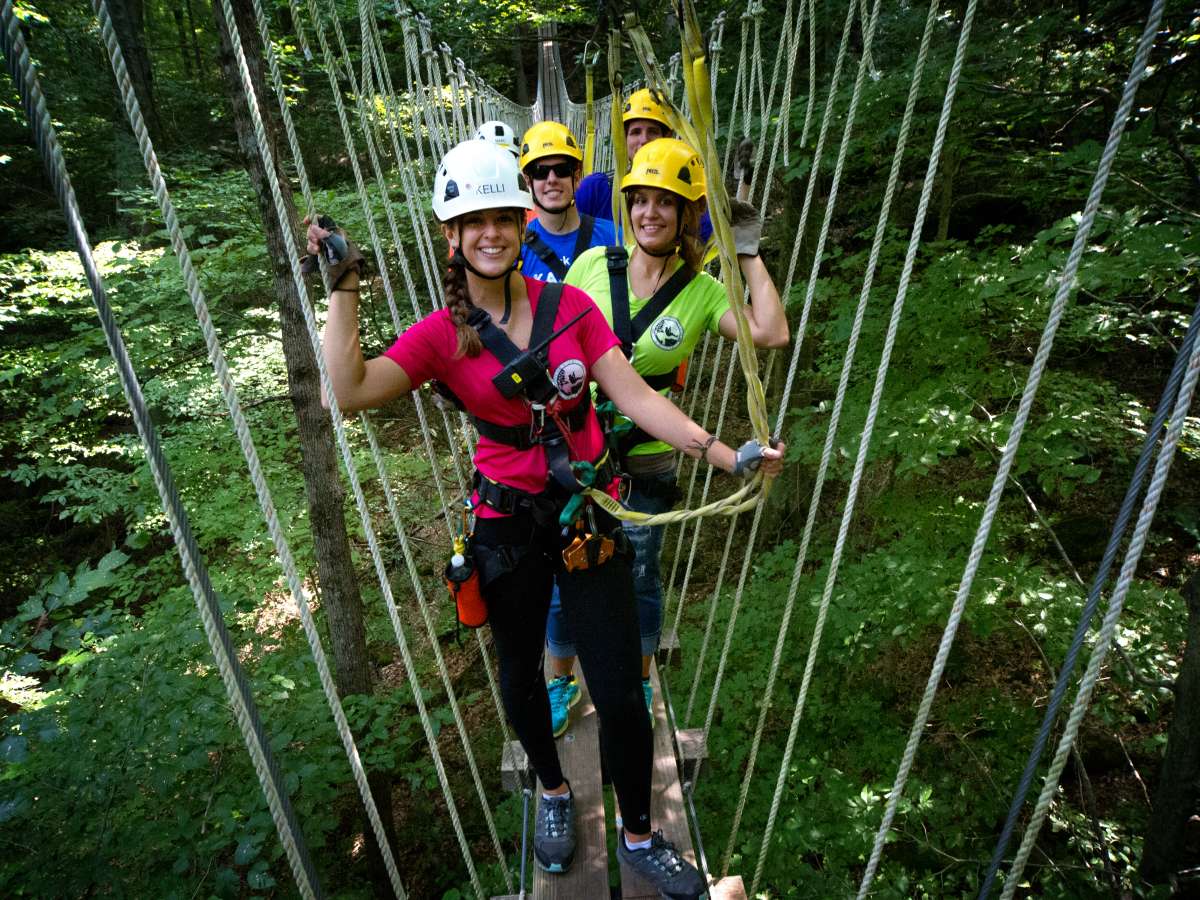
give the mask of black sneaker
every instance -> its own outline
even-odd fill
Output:
[[[572,796],[569,792],[560,796],[548,797],[543,796],[540,801],[536,818],[534,840],[534,852],[537,863],[544,871],[555,873],[567,872],[572,862],[576,846],[575,822]]]
[[[650,847],[633,851],[626,846],[624,829],[620,829],[618,839],[618,856],[621,861],[657,890],[662,898],[669,900],[695,900],[707,896],[707,888],[697,869],[680,856],[674,844],[666,840],[660,829],[652,834]]]

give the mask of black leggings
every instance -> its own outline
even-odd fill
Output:
[[[627,829],[636,834],[650,831],[652,735],[642,690],[639,631],[629,557],[618,553],[603,565],[572,573],[566,572],[561,559],[562,540],[556,526],[536,526],[530,514],[496,519],[477,519],[474,541],[476,559],[499,552],[515,564],[508,573],[495,577],[483,589],[499,661],[501,691],[506,712],[542,784],[551,790],[564,782],[553,738],[543,666],[546,621],[553,583],[557,579],[564,613],[576,642],[579,660],[600,720],[601,747]]]

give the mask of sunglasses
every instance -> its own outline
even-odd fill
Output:
[[[573,175],[577,169],[577,163],[573,161],[565,161],[553,164],[531,164],[526,171],[533,180],[541,181],[547,179],[552,171],[558,178],[567,178]]]

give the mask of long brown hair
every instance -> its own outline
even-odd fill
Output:
[[[706,246],[700,235],[700,220],[705,207],[705,201],[701,199],[693,201],[683,200],[679,205],[679,214],[681,222],[678,251],[685,265],[698,274],[702,269]]]

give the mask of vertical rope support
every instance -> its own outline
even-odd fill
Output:
[[[1145,65],[1161,15],[1164,0],[1156,0],[1141,41],[1106,143],[1047,321],[988,499],[956,597],[900,765],[859,891],[859,898],[864,897],[877,870],[888,830],[895,815],[960,620],[1029,415],[1052,348],[1055,335],[1073,288],[1074,282],[1113,162],[1139,85],[1145,73]],[[963,20],[965,30],[974,11],[974,0]],[[957,58],[950,77],[956,77],[960,69]]]
[[[298,261],[298,251],[290,254],[292,273],[300,298],[322,385],[329,400],[331,420],[385,603],[401,653],[407,676],[455,833],[476,895],[482,900],[484,894],[463,829],[429,716],[411,653],[399,615],[345,430],[344,425],[321,350],[316,319],[305,289]],[[268,140],[230,0],[221,0],[222,11],[225,16],[260,155],[263,159],[274,206],[281,230],[288,234],[294,234],[284,206],[273,155]],[[310,13],[315,8],[310,0]]]
[[[181,563],[230,702],[298,889],[306,899],[324,896],[260,720],[246,676],[240,666],[217,599],[146,405],[133,365],[107,299],[105,287],[95,263],[70,179],[35,71],[14,12],[12,0],[4,0],[0,10],[0,44],[48,176],[58,198],[90,288],[100,321],[140,438],[146,450],[148,463],[181,559]]]
[[[1150,425],[1120,508],[1112,527],[1109,539],[1079,617],[1075,631],[1061,667],[1024,769],[1014,792],[1009,811],[978,896],[982,900],[989,896],[1019,816],[1067,690],[1079,655],[1098,606],[1102,593],[1133,514],[1133,509],[1149,471],[1154,451],[1178,392],[1184,369],[1200,329],[1200,303],[1198,303]]]
[[[876,227],[853,324],[844,357],[842,369],[800,544],[760,707],[760,711],[734,816],[725,858],[727,862],[732,855],[748,796],[782,658],[798,591],[798,586],[820,506],[820,502],[864,318],[897,184],[938,10],[938,0],[931,1],[911,81],[906,104]],[[810,663],[806,671],[810,672],[821,634],[819,626],[814,631],[810,653]],[[865,50],[859,73],[861,79],[868,59]],[[867,48],[871,44],[872,28],[868,33]],[[823,616],[819,615],[817,620],[823,626]]]
[[[100,21],[101,31],[136,139],[176,255],[209,352],[215,374],[226,402],[272,540],[313,655],[319,679],[382,856],[394,893],[403,898],[404,892],[383,823],[368,784],[365,773],[324,653],[319,631],[308,605],[306,593],[276,512],[271,494],[218,339],[181,229],[136,99],[105,0],[93,0],[93,7]]]
[[[1007,874],[1001,900],[1008,900],[1013,897],[1046,815],[1057,791],[1060,779],[1098,680],[1107,652],[1111,645],[1119,618],[1157,508],[1194,394],[1200,370],[1200,344],[1195,344],[1168,430],[1164,438],[1152,479],[1119,576],[1086,670],[1032,816],[1012,866]]]

